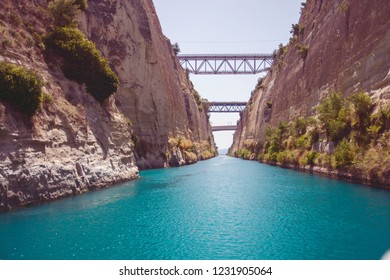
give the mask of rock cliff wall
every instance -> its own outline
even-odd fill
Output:
[[[48,0],[20,1],[5,0],[0,2],[0,60],[23,66],[27,69],[33,69],[42,77],[44,100],[38,112],[30,118],[17,111],[8,103],[0,101],[0,211],[29,204],[81,193],[138,177],[138,168],[171,166],[194,162],[215,155],[215,147],[207,115],[196,101],[196,92],[175,58],[169,41],[163,36],[152,2],[133,0],[90,0],[87,10],[78,14],[79,27],[89,39],[93,41],[109,62],[120,79],[118,91],[106,101],[100,103],[87,93],[85,87],[65,78],[59,66],[58,61],[45,47],[42,39],[53,27],[53,20],[47,12]]]
[[[274,63],[272,67],[264,78],[256,87],[246,109],[243,113],[240,123],[234,137],[234,142],[230,150],[231,154],[250,145],[260,147],[265,140],[266,126],[277,126],[280,121],[289,121],[298,116],[308,117],[315,113],[315,107],[328,94],[333,91],[340,92],[346,97],[356,92],[363,91],[369,94],[375,105],[379,106],[390,100],[390,6],[388,1],[384,0],[363,1],[351,0],[337,0],[333,1],[321,0],[309,0],[303,4],[300,21],[292,30],[293,34],[288,45],[276,51]]]
[[[132,123],[138,139],[135,139],[137,161],[139,168],[160,167],[168,165],[181,165],[187,162],[189,163],[215,155],[215,146],[207,115],[198,99],[198,96],[187,76],[174,55],[170,41],[163,35],[152,0],[135,0],[129,1],[121,0],[99,1],[91,1],[88,10],[80,17],[81,28],[97,45],[109,59],[121,81],[118,91],[115,97],[117,106]],[[184,141],[188,142],[186,146],[180,144]]]

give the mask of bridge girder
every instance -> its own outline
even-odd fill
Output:
[[[256,74],[267,71],[273,63],[273,54],[205,54],[201,55],[189,54],[177,55],[181,65],[191,73],[196,74]]]
[[[238,128],[237,127],[236,125],[227,125],[225,126],[212,126],[212,131],[234,131]]]
[[[242,112],[245,108],[247,104],[247,102],[209,102],[209,106],[208,111],[210,113],[238,113]]]

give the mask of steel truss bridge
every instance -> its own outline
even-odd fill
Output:
[[[263,72],[268,71],[272,64],[273,60],[273,54],[190,54],[184,54],[177,56],[183,68],[185,68],[189,73],[196,74],[257,74]],[[208,110],[209,113],[241,113],[245,108],[247,104],[246,102],[210,102]],[[227,125],[225,126],[213,126],[211,131],[219,131],[236,130],[237,126],[235,125]]]
[[[208,111],[210,113],[239,113],[243,111],[244,110],[247,103],[248,102],[209,102],[209,106]]]
[[[184,54],[177,56],[182,66],[191,73],[196,74],[256,74],[267,71],[273,63],[273,54]]]

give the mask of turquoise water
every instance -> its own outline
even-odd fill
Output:
[[[379,259],[390,246],[390,192],[352,184],[224,156],[186,167],[143,171],[141,179],[111,188],[24,209],[10,213],[0,214],[0,259],[214,259]]]

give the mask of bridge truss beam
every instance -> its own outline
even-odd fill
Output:
[[[272,64],[273,60],[273,54],[217,54],[219,55],[212,54],[196,55],[192,54],[184,55],[177,55],[181,65],[191,73],[196,74],[257,74],[268,70]]]
[[[212,126],[212,131],[235,131],[237,128],[237,126],[233,125],[227,125],[225,126]]]
[[[245,108],[247,104],[247,102],[209,102],[209,106],[208,111],[210,113],[232,113],[236,112],[238,113],[242,112]]]

